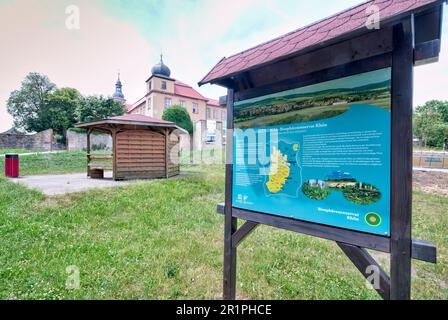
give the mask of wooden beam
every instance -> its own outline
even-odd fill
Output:
[[[227,104],[227,96],[222,96],[220,97],[219,98],[219,105],[222,106],[226,106]]]
[[[437,263],[437,250],[435,244],[429,241],[416,239],[412,239],[412,259],[414,259],[431,263]]]
[[[255,212],[237,208],[232,208],[232,216],[238,218],[283,229],[330,240],[356,245],[366,248],[383,252],[390,252],[390,243],[389,238],[385,237],[356,231],[329,226],[319,224],[295,219]],[[228,206],[226,205],[219,208],[221,212]]]
[[[165,173],[167,179],[169,177],[168,168],[169,150],[169,130],[167,129],[166,128],[164,133],[165,137]]]
[[[412,205],[412,176],[413,166],[412,161],[413,139],[412,125],[413,105],[413,92],[414,32],[413,17],[411,16],[394,27],[393,32],[394,49],[393,54],[392,81],[392,146],[391,169],[391,274],[391,300],[409,300],[411,296],[411,266],[412,248],[411,227]]]
[[[224,264],[223,287],[223,300],[234,300],[236,297],[236,268],[237,250],[234,245],[233,247],[232,238],[237,229],[237,220],[232,213],[232,195],[233,173],[233,165],[231,160],[233,152],[233,104],[234,98],[233,89],[228,89],[227,102],[227,121],[226,154],[227,158],[226,163],[225,199],[226,208],[224,212],[225,213],[224,234]]]
[[[276,83],[303,75],[315,72],[346,64],[384,54],[392,51],[392,36],[391,27],[384,26],[379,30],[370,32],[361,36],[355,37],[326,47],[320,48],[310,52],[293,57],[286,58],[280,61],[256,68],[246,72],[246,78],[250,78],[253,87],[258,87]],[[238,84],[238,88],[246,88],[241,82],[243,80],[239,77],[234,79]]]
[[[117,152],[118,154],[117,147],[117,129],[114,127],[111,128],[112,144],[112,148],[113,158],[112,165],[113,175],[113,179],[116,180],[117,178],[117,156],[118,158]]]
[[[342,242],[339,239],[347,238],[330,233],[335,229],[341,230],[337,228],[318,225],[312,228],[308,225],[317,225],[312,223],[296,220],[300,226],[300,228],[296,226],[291,225],[290,222],[277,223],[277,221],[270,221],[264,224],[276,227],[287,226],[283,229],[302,233],[339,242]],[[437,259],[436,257],[437,253],[436,247],[433,242],[417,239],[412,239],[412,259],[423,261],[431,263],[436,263]],[[267,216],[269,218],[262,219],[248,210],[245,215],[243,213],[245,210],[233,208],[233,216],[251,221],[253,219],[257,221],[264,221],[269,220],[270,215],[262,214],[257,214]],[[389,239],[380,236],[381,245],[375,247],[366,247],[369,249],[375,250],[387,253],[390,253],[390,246],[388,245]],[[321,232],[315,232],[315,227],[324,227],[321,231],[330,230],[332,231],[326,236],[322,236]],[[223,215],[225,204],[218,204],[217,208],[217,212]],[[291,220],[287,218],[278,217],[279,220]],[[344,242],[345,244],[360,245],[355,243]],[[349,230],[342,230],[343,231],[352,232]],[[304,230],[307,232],[300,232]],[[360,234],[361,237],[364,234]]]
[[[415,16],[414,20],[415,28],[415,42],[416,46],[422,43],[438,39],[441,39],[442,29],[443,3],[425,11]]]
[[[252,233],[259,224],[259,223],[254,222],[250,221],[247,221],[233,234],[232,239],[232,244],[235,248],[251,233]]]
[[[417,66],[423,65],[435,62],[438,62],[441,46],[440,38],[435,40],[432,40],[427,42],[421,43],[416,45],[414,52],[414,64]]]
[[[91,138],[92,128],[89,128],[87,131],[87,144],[86,148],[87,156],[87,176],[90,177],[90,166],[89,166],[91,159]]]
[[[304,75],[299,75],[289,79],[275,83],[241,91],[235,93],[235,102],[283,91],[287,90],[315,84],[327,81],[341,78],[367,72],[385,68],[392,66],[392,56],[390,52],[385,54],[365,59],[356,61],[346,64],[318,71]]]
[[[375,289],[381,297],[385,300],[390,300],[390,281],[389,277],[386,273],[372,256],[368,253],[366,249],[357,246],[349,245],[343,243],[337,242],[338,245],[360,272],[366,279],[370,276],[372,271],[367,269],[373,265],[379,272],[379,283],[373,284]]]

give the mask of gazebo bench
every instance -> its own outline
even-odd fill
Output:
[[[104,171],[107,170],[112,170],[113,168],[112,164],[102,164],[90,163],[89,165],[88,163],[89,170],[89,174],[90,178],[95,179],[103,179],[104,177]]]

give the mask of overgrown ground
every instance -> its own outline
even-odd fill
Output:
[[[191,175],[178,179],[150,181],[112,189],[91,191],[56,197],[47,197],[0,177],[0,299],[217,299],[221,297],[223,237],[223,217],[215,213],[216,204],[224,200],[224,166],[184,167]],[[378,299],[376,293],[366,287],[363,279],[355,268],[332,242],[262,226],[255,231],[239,248],[238,277],[238,297],[244,299]],[[448,198],[417,191],[414,195],[414,237],[435,241],[438,246],[439,263],[435,265],[413,262],[413,299],[448,299],[448,218],[446,214]],[[80,289],[66,290],[67,266],[77,266],[80,271]]]

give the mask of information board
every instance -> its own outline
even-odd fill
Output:
[[[290,90],[234,103],[233,164],[233,190],[232,199],[233,207],[385,236],[390,236],[391,87],[391,68],[379,70]]]

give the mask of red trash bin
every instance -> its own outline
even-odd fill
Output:
[[[6,154],[5,157],[5,175],[6,177],[17,178],[19,177],[19,155],[17,154]]]

